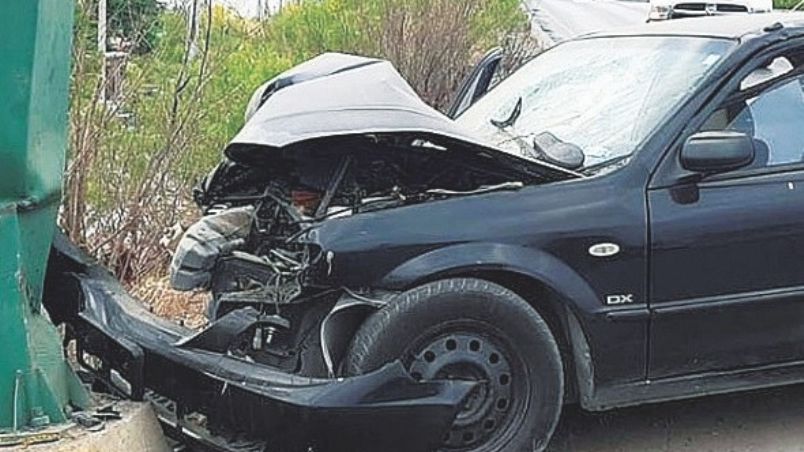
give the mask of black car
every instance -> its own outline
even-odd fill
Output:
[[[241,431],[291,450],[382,450],[529,451],[545,449],[566,402],[594,411],[804,381],[804,172],[804,15],[786,14],[676,21],[575,39],[545,52],[487,92],[497,59],[489,57],[464,86],[450,119],[424,105],[388,62],[337,54],[323,55],[267,83],[253,96],[245,127],[225,150],[226,158],[200,185],[195,196],[206,216],[186,232],[172,263],[172,282],[176,288],[211,290],[210,326],[195,335],[142,321],[127,322],[108,278],[79,276],[83,289],[79,341],[102,358],[132,342],[144,355],[144,371],[127,373],[137,384],[209,416],[207,427]],[[116,370],[132,363],[124,352],[106,360]],[[181,376],[166,379],[167,368]]]

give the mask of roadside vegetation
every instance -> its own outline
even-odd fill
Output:
[[[255,87],[295,64],[328,50],[382,57],[391,60],[428,103],[443,109],[474,61],[492,46],[505,45],[518,61],[535,52],[526,28],[528,20],[516,0],[307,0],[261,22],[240,18],[228,11],[197,1],[198,14],[162,9],[155,0],[109,0],[109,50],[121,50],[113,63],[107,63],[106,77],[101,77],[101,55],[97,48],[96,0],[77,0],[71,111],[71,148],[61,223],[72,239],[94,254],[126,283],[151,300],[165,297],[148,282],[164,275],[175,242],[196,213],[189,198],[192,186],[220,160],[222,148],[242,125],[244,108]]]
[[[791,9],[797,6],[803,0],[774,0],[774,7],[778,9]]]

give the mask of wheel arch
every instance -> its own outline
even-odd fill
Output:
[[[430,281],[473,272],[499,273],[525,276],[538,282],[557,294],[575,310],[590,312],[596,310],[599,304],[597,296],[586,280],[567,264],[547,251],[511,244],[489,243],[467,243],[442,247],[416,256],[398,265],[373,285],[377,288],[400,291],[409,289]]]
[[[567,392],[566,399],[570,402],[578,401],[581,392],[587,389],[580,387],[579,380],[591,379],[593,375],[588,375],[593,367],[588,354],[579,351],[589,349],[579,316],[587,309],[593,309],[598,300],[595,293],[582,277],[563,262],[546,252],[517,246],[496,244],[466,244],[443,248],[417,257],[400,265],[382,280],[382,287],[400,290],[406,290],[437,280],[462,277],[482,279],[502,286],[514,292],[525,300],[545,319],[559,346],[564,366]]]

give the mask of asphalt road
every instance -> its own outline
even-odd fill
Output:
[[[586,413],[575,407],[566,407],[549,452],[654,452],[793,452],[804,451],[804,385],[737,394],[717,396],[616,410],[602,413]]]
[[[566,407],[549,452],[672,452],[804,452],[804,385],[644,406],[601,413],[587,413],[576,407]],[[648,13],[648,4],[643,2],[608,0],[526,0],[537,24],[555,43],[578,35],[644,23]]]
[[[534,14],[535,21],[556,43],[578,35],[622,27],[644,24],[648,16],[649,7],[647,2],[639,1],[593,0],[526,0],[526,5]]]

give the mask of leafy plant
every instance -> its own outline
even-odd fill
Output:
[[[133,50],[138,53],[144,53],[150,51],[156,46],[160,33],[160,16],[163,8],[161,3],[157,0],[108,0],[107,10],[108,20],[108,27],[110,34],[133,44]]]
[[[781,9],[791,9],[798,5],[802,1],[800,0],[774,0],[774,8]]]

